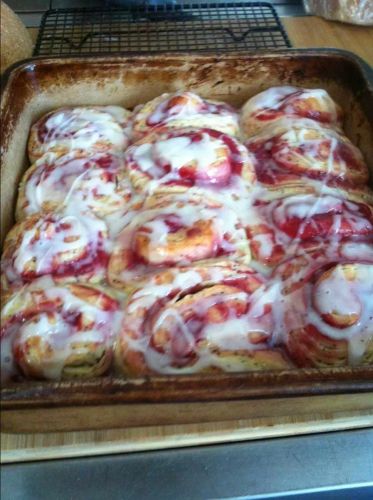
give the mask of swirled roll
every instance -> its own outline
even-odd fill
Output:
[[[135,186],[139,191],[147,193],[162,192],[182,192],[192,188],[214,189],[218,190],[228,187],[233,187],[242,180],[249,187],[254,183],[256,178],[252,159],[244,146],[231,136],[215,130],[204,128],[197,129],[189,128],[172,129],[162,128],[150,133],[129,148],[125,154],[125,161],[129,176]]]
[[[114,339],[119,327],[121,318],[120,304],[116,298],[106,290],[97,287],[79,284],[56,285],[50,277],[43,277],[22,288],[14,294],[8,296],[1,314],[2,325],[1,330],[1,358],[2,376],[9,378],[20,370],[25,376],[33,378],[57,380],[61,378],[99,376],[107,371],[112,361]]]
[[[125,173],[124,162],[121,156],[109,153],[95,153],[87,157],[79,157],[74,152],[58,157],[52,153],[48,153],[27,170],[20,184],[16,213],[18,220],[35,213],[55,211],[64,205],[72,205],[82,211],[93,211],[97,216],[103,217],[119,210],[125,210],[133,198],[133,188]]]
[[[333,130],[315,126],[309,121],[290,121],[285,119],[270,127],[266,128],[258,135],[249,139],[246,144],[249,150],[255,157],[255,166],[258,180],[269,187],[284,184],[292,184],[297,185],[305,177],[319,180],[328,185],[360,186],[367,183],[369,176],[368,169],[358,148],[351,143],[348,138]]]
[[[373,194],[363,191],[359,194],[356,189],[353,195],[348,192],[340,190],[330,190],[324,193],[312,192],[306,184],[304,194],[298,192],[292,196],[288,191],[284,195],[282,190],[272,190],[253,203],[258,218],[247,227],[247,233],[250,240],[252,259],[264,265],[273,266],[295,253],[303,243],[311,241],[332,246],[348,238],[373,239]]]
[[[282,279],[283,287],[284,342],[291,358],[298,366],[309,367],[337,366],[367,364],[373,364],[373,246],[370,247],[370,257],[365,247],[355,243],[355,257],[349,256],[346,247],[340,249],[340,258],[331,258],[331,248],[324,253],[317,250],[301,255],[282,264],[275,272],[275,276]]]
[[[156,196],[149,199],[144,207],[120,233],[115,244],[109,263],[108,274],[110,285],[117,287],[127,286],[134,281],[142,280],[150,272],[156,271],[162,268],[187,265],[194,262],[210,259],[217,259],[228,256],[234,260],[247,264],[250,260],[250,251],[245,231],[236,212],[221,202],[207,197],[180,194],[167,196]]]
[[[76,155],[86,156],[88,151],[92,152],[119,152],[124,150],[129,142],[129,126],[130,112],[118,106],[101,106],[81,107],[66,107],[50,112],[39,119],[31,128],[28,145],[29,160],[33,163],[46,153],[52,152],[58,155],[62,155],[74,151]]]
[[[145,284],[131,295],[125,308],[123,321],[117,344],[116,359],[126,375],[141,375],[159,373],[194,373],[204,371],[239,371],[288,368],[292,365],[281,350],[273,347],[271,335],[273,327],[272,303],[273,297],[262,277],[250,269],[226,262],[219,265],[209,265],[170,269],[150,276]]]
[[[183,92],[181,91],[174,94],[164,94],[135,109],[132,122],[132,132],[134,140],[138,140],[155,128],[158,127],[182,128],[187,127],[208,128],[220,131],[229,135],[237,136],[239,132],[237,111],[226,103],[207,100],[191,92]]]
[[[287,86],[281,87],[272,87],[254,96],[248,100],[242,108],[240,120],[240,125],[244,136],[248,138],[259,133],[265,128],[284,117],[290,118],[294,120],[306,118],[331,128],[340,129],[342,124],[342,111],[338,104],[334,102],[326,91],[321,89],[307,89]]]
[[[31,215],[14,226],[5,239],[3,255],[3,271],[6,283],[10,286],[16,287],[45,275],[51,275],[59,281],[73,281],[78,280],[98,283],[105,277],[110,247],[106,223],[92,214],[71,214],[64,212]]]

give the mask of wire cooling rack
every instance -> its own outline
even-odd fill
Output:
[[[81,55],[111,53],[115,52],[134,53],[174,52],[185,51],[191,52],[212,51],[220,52],[237,51],[253,51],[263,49],[283,49],[291,46],[289,40],[273,6],[265,2],[208,3],[140,5],[115,8],[111,7],[88,9],[59,9],[49,10],[44,14],[35,48],[34,55]]]

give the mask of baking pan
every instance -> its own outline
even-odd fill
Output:
[[[346,112],[345,130],[350,139],[362,150],[370,169],[373,173],[373,72],[363,61],[349,52],[322,49],[318,50],[292,50],[262,54],[196,55],[157,55],[61,58],[35,58],[14,65],[5,75],[1,108],[3,127],[2,139],[1,232],[2,241],[14,222],[13,216],[18,184],[27,165],[26,146],[30,125],[43,114],[55,108],[66,105],[118,104],[131,108],[163,93],[183,89],[192,90],[204,96],[240,106],[251,96],[275,84],[325,88]],[[14,432],[69,430],[230,420],[234,419],[298,413],[354,410],[373,411],[373,366],[318,369],[296,369],[284,371],[230,374],[163,376],[127,380],[112,376],[91,380],[52,382],[36,382],[24,381],[7,385],[1,390],[2,430]]]

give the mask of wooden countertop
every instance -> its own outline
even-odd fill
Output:
[[[312,16],[304,17],[287,17],[281,19],[294,48],[309,48],[322,47],[344,49],[355,53],[361,57],[372,66],[373,64],[373,27],[365,27],[324,20],[324,19]]]

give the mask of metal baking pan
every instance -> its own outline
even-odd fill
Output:
[[[373,71],[359,58],[348,52],[329,49],[279,51],[259,54],[195,55],[156,55],[95,57],[35,58],[18,63],[8,70],[4,78],[1,110],[3,123],[1,146],[2,153],[1,218],[2,241],[14,222],[13,216],[18,184],[27,165],[26,146],[30,124],[49,110],[65,105],[118,104],[131,108],[164,92],[189,89],[208,97],[240,106],[251,96],[266,88],[276,85],[289,85],[324,88],[347,111],[345,129],[348,136],[361,149],[373,173]],[[2,430],[14,432],[95,429],[115,427],[218,421],[255,417],[311,413],[316,416],[321,412],[359,410],[366,412],[373,411],[373,366],[320,369],[296,369],[278,372],[259,372],[232,374],[165,376],[126,380],[112,376],[92,380],[53,382],[26,382],[8,384],[1,390]]]

